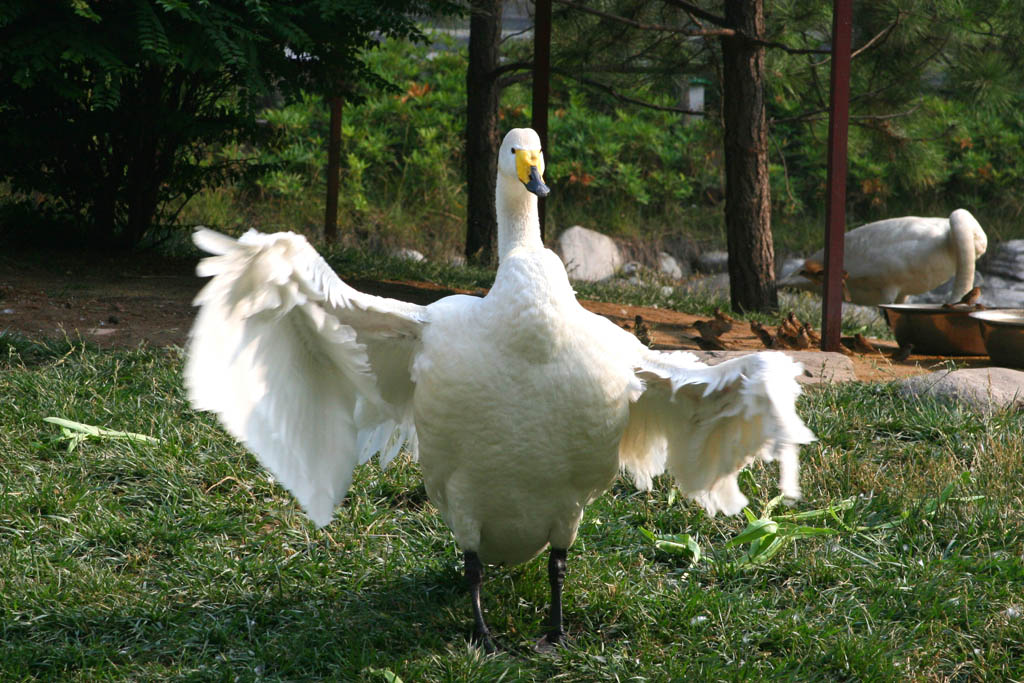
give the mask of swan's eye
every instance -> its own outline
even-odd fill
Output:
[[[517,149],[515,148],[511,148],[511,150],[510,150],[513,155],[517,152]]]

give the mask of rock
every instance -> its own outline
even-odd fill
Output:
[[[990,308],[1024,308],[1024,282],[1004,278],[997,275],[989,274],[985,276],[982,294],[981,303]]]
[[[695,277],[681,284],[679,288],[680,292],[721,298],[727,300],[730,295],[729,275],[725,273],[720,273],[711,275]]]
[[[950,405],[959,405],[981,412],[992,412],[1007,408],[1024,411],[1024,371],[993,367],[934,372],[905,379],[900,384],[900,393],[907,397],[933,396]]]
[[[610,237],[580,226],[574,226],[561,233],[557,240],[555,249],[565,265],[570,279],[594,282],[614,276],[623,264],[623,259],[618,247]]]
[[[684,278],[684,273],[678,261],[669,253],[662,251],[658,255],[659,270],[663,275],[676,280]]]
[[[624,264],[621,269],[621,275],[625,277],[631,277],[639,275],[641,268],[641,264],[635,261],[631,261]]]
[[[776,279],[778,280],[782,280],[799,271],[804,265],[806,259],[800,258],[786,258],[779,266],[777,270]]]
[[[804,365],[804,372],[796,378],[802,384],[817,384],[823,382],[855,381],[856,377],[853,363],[850,358],[840,353],[832,352],[804,351],[782,351],[787,355]],[[752,352],[744,351],[693,351],[701,360],[709,365],[715,365],[724,361],[747,355]]]
[[[720,273],[727,272],[728,268],[728,252],[724,251],[708,251],[700,254],[696,260],[696,267],[698,271],[706,273]]]
[[[399,248],[392,251],[391,255],[396,258],[408,260],[416,262],[420,262],[425,260],[425,256],[420,252],[416,250],[407,248]]]
[[[1024,289],[1024,239],[1019,239],[1003,242],[993,246],[978,262],[978,269],[988,274],[995,275],[1008,280],[1016,280]]]
[[[991,308],[1024,308],[1024,239],[1005,241],[994,246],[978,261],[978,271],[984,274],[984,279],[981,303]]]
[[[884,318],[879,308],[875,306],[860,305],[847,302],[843,302],[842,307],[842,318],[845,323],[852,326],[867,326],[879,323],[884,322]]]

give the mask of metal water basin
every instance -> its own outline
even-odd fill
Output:
[[[879,306],[899,345],[913,344],[915,353],[930,355],[986,355],[987,352],[978,321],[970,316],[977,311],[972,307],[946,307],[940,304],[884,304]]]
[[[1002,366],[1024,368],[1024,309],[994,309],[970,313],[970,317],[978,322],[984,344],[993,363]]]

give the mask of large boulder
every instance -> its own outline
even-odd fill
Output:
[[[990,307],[1024,308],[1024,239],[1008,240],[994,246],[979,260],[978,270],[984,274],[982,298],[981,302]]]
[[[996,244],[979,260],[978,268],[987,273],[1004,279],[1017,281],[1024,288],[1024,239],[1017,239]]]
[[[901,382],[900,391],[904,396],[933,396],[948,404],[959,405],[984,413],[1006,409],[1024,410],[1024,372],[1000,367],[965,369],[953,371],[939,371],[906,379]]]
[[[599,281],[613,276],[623,264],[623,257],[617,245],[610,237],[578,225],[569,228],[559,235],[555,249],[565,265],[568,274],[571,279],[587,281]]]

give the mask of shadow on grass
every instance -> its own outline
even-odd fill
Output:
[[[85,341],[81,337],[75,338],[69,337],[35,340],[14,332],[0,330],[0,368],[22,364],[27,367],[36,367],[63,357],[75,352],[96,351],[98,347]]]
[[[464,649],[471,624],[469,601],[461,573],[454,569],[424,570],[381,579],[370,572],[367,585],[354,590],[327,579],[320,592],[291,589],[281,593],[270,583],[224,597],[223,602],[181,593],[175,601],[159,599],[169,593],[139,593],[140,601],[107,606],[99,596],[86,604],[62,604],[57,595],[49,611],[29,621],[3,621],[0,670],[15,678],[94,673],[114,674],[237,674],[247,678],[255,674],[293,680],[331,678],[348,681],[368,667],[382,666],[382,662],[407,660],[419,654]]]

